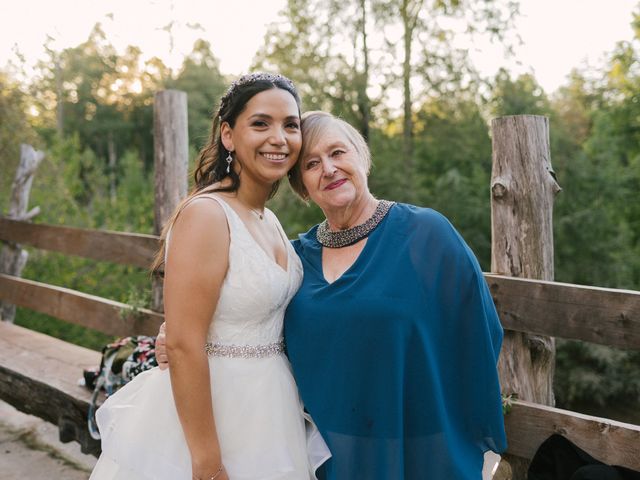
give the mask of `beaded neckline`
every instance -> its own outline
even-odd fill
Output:
[[[329,229],[328,221],[325,219],[318,227],[316,233],[316,238],[321,245],[328,248],[342,248],[354,244],[370,235],[373,230],[379,225],[395,202],[384,200],[380,200],[372,216],[363,223],[348,229],[334,232]]]

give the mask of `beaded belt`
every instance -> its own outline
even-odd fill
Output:
[[[262,358],[277,355],[284,352],[284,341],[282,340],[276,343],[261,345],[226,345],[215,343],[205,343],[205,351],[208,356],[218,357],[241,358]]]

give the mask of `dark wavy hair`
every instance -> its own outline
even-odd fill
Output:
[[[275,88],[280,88],[290,93],[294,98],[298,106],[298,111],[300,115],[300,98],[292,81],[282,75],[265,73],[253,73],[241,77],[232,84],[221,99],[218,111],[214,118],[211,133],[208,143],[200,152],[194,174],[195,185],[194,194],[207,190],[211,185],[220,182],[228,176],[231,180],[231,185],[210,190],[213,191],[228,191],[235,192],[240,187],[240,175],[231,168],[228,174],[226,158],[229,153],[222,143],[220,125],[225,121],[233,128],[238,117],[244,110],[252,97],[261,92]],[[270,198],[274,195],[280,182],[275,182]]]
[[[217,112],[214,116],[209,140],[199,153],[194,171],[194,188],[187,197],[182,201],[168,221],[163,229],[160,248],[155,257],[151,267],[152,275],[163,276],[166,233],[187,201],[198,194],[208,192],[236,192],[240,185],[240,175],[232,167],[227,174],[227,163],[226,158],[229,154],[222,142],[220,127],[222,123],[227,122],[233,129],[239,115],[244,111],[248,102],[257,94],[267,90],[278,88],[289,92],[295,99],[300,114],[300,99],[297,91],[292,81],[286,77],[278,74],[264,73],[253,73],[242,76],[231,84],[221,99]],[[232,181],[228,186],[211,187],[227,178]],[[279,185],[279,181],[273,184],[269,199],[275,194]]]

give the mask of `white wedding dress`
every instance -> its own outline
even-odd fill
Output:
[[[282,351],[283,320],[285,308],[301,283],[302,266],[273,212],[264,211],[278,227],[287,249],[287,272],[274,262],[259,246],[235,211],[220,197],[213,195],[201,195],[219,203],[225,211],[230,231],[229,265],[208,335],[208,351],[213,409],[223,462],[230,480],[298,480],[315,478],[315,469],[331,455],[317,429],[303,409],[287,358]],[[169,371],[155,368],[141,374],[105,401],[96,416],[102,439],[102,453],[91,476],[91,480],[192,480],[190,456],[181,425],[178,418],[171,388]]]

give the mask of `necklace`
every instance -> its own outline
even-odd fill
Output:
[[[261,220],[265,219],[264,218],[264,209],[262,212],[256,209],[255,209],[248,207],[247,207],[250,211],[256,215]]]
[[[334,232],[329,229],[328,221],[326,219],[317,227],[316,237],[319,243],[325,247],[332,248],[342,248],[353,244],[369,236],[372,231],[379,225],[395,202],[384,200],[380,200],[372,216],[363,223],[345,230]]]

